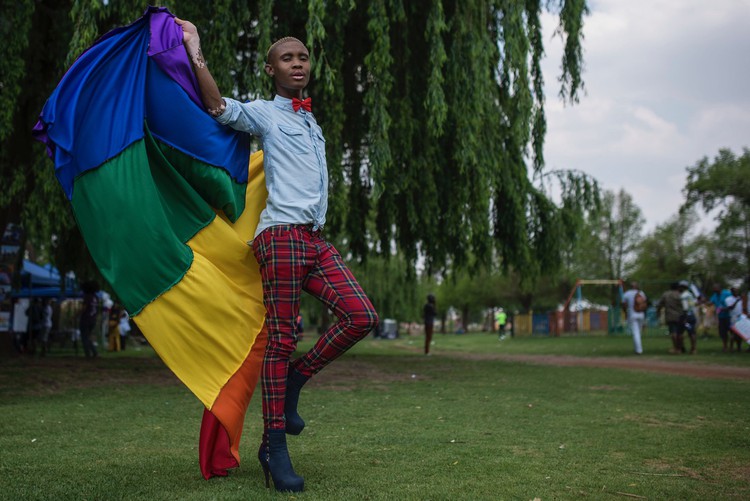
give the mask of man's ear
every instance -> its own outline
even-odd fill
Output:
[[[264,67],[265,73],[272,77],[274,76],[274,70],[272,66],[270,64],[266,63]]]

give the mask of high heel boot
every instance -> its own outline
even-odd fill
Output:
[[[270,474],[268,466],[268,435],[265,431],[262,436],[262,440],[258,452],[258,459],[261,465],[264,474],[265,480],[266,488],[270,488],[269,475]]]
[[[304,488],[304,479],[295,473],[288,453],[285,430],[265,430],[258,455],[264,474],[267,488],[270,488],[269,479],[269,474],[273,481],[276,491],[301,492]]]
[[[298,414],[297,409],[300,391],[304,385],[310,378],[303,375],[290,366],[288,373],[285,401],[285,411],[286,433],[293,435],[299,435],[305,427],[305,422]]]

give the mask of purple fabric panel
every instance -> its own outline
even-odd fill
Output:
[[[150,18],[150,31],[151,35],[148,53],[161,69],[182,87],[189,96],[201,109],[205,109],[199,94],[197,81],[183,44],[183,28],[174,22],[174,16],[167,11],[153,12]]]

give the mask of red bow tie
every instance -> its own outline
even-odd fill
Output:
[[[297,98],[292,98],[292,106],[294,111],[297,112],[301,108],[310,113],[312,108],[311,103],[311,99],[309,96],[307,99],[301,100]]]

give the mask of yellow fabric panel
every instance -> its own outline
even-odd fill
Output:
[[[181,281],[144,308],[134,320],[158,354],[175,374],[210,410],[221,389],[246,359],[258,334],[262,329],[265,317],[265,309],[262,302],[262,287],[257,263],[247,242],[252,238],[267,197],[261,151],[250,157],[245,210],[235,223],[231,223],[221,214],[188,242],[194,254],[192,265]]]

